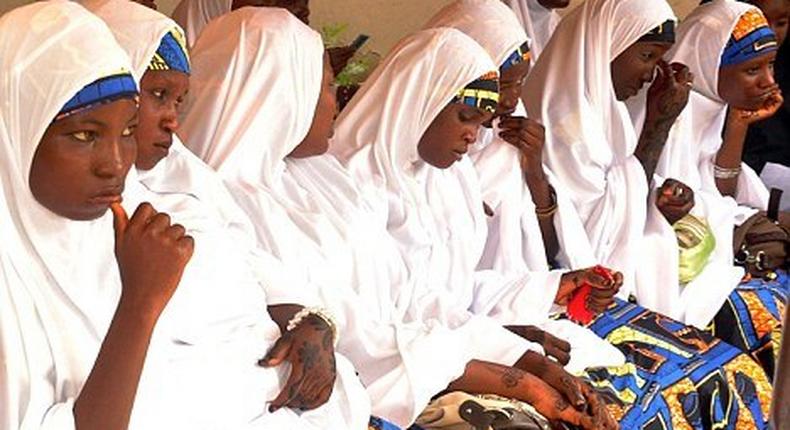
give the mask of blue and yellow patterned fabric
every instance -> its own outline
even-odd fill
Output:
[[[529,42],[525,42],[507,58],[500,67],[500,74],[511,68],[516,65],[521,63],[528,62],[531,58],[531,53],[530,49]]]
[[[87,85],[71,98],[64,106],[54,120],[59,120],[84,110],[88,109],[123,98],[135,98],[138,94],[137,86],[131,74],[127,71],[121,71],[116,74],[101,78]]]
[[[729,296],[715,318],[709,329],[713,335],[749,354],[762,365],[769,377],[773,377],[780,347],[781,332],[783,325],[783,317],[790,292],[790,278],[785,271],[777,271],[774,280],[766,280],[754,278],[743,282]]]
[[[671,20],[668,20],[650,31],[650,32],[643,36],[638,40],[641,42],[658,42],[675,43],[675,39],[676,35],[675,30],[675,21]]]
[[[583,375],[606,401],[609,411],[624,429],[655,430],[686,429],[767,429],[771,398],[771,385],[762,367],[744,352],[702,331],[627,302],[619,301],[589,325],[591,330],[620,350],[626,357],[626,365],[618,368],[591,369]]]
[[[458,92],[450,103],[461,103],[470,106],[476,107],[487,112],[494,113],[499,103],[499,76],[497,72],[492,71],[472,82]]]
[[[757,57],[778,49],[778,44],[775,35],[763,14],[754,8],[742,15],[735,27],[721,57],[721,67],[743,63]]]
[[[147,69],[155,71],[172,70],[188,74],[190,73],[190,66],[187,47],[186,46],[186,39],[183,34],[177,27],[166,33],[162,40]]]

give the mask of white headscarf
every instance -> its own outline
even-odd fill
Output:
[[[560,20],[560,15],[552,9],[548,9],[544,7],[536,0],[504,0],[514,12],[516,16],[532,42],[531,49],[533,61],[537,60],[547,45],[555,30]]]
[[[27,179],[34,152],[50,121],[70,97],[87,84],[122,69],[130,70],[129,61],[104,24],[76,3],[57,1],[36,3],[5,14],[0,20],[0,47],[3,77],[0,105],[0,143],[3,191],[0,198],[0,230],[4,242],[0,252],[0,381],[0,424],[4,428],[74,429],[73,404],[90,372],[120,296],[121,286],[113,250],[112,216],[107,214],[94,221],[78,222],[59,217],[43,208],[30,193]],[[264,369],[255,365],[280,334],[275,324],[266,316],[265,296],[234,244],[225,238],[223,231],[200,217],[188,199],[153,195],[141,189],[133,170],[127,179],[124,204],[129,214],[143,198],[174,215],[196,239],[195,253],[176,292],[158,322],[148,351],[129,428],[278,428],[331,429],[363,428],[368,414],[364,394],[347,362],[338,361],[339,380],[329,405],[300,415],[289,409],[267,414],[265,405],[279,393],[284,368]],[[360,413],[359,425],[349,426],[350,401]],[[17,31],[22,25],[30,31]]]
[[[617,56],[656,26],[675,17],[670,7],[664,0],[588,0],[563,19],[547,48],[527,79],[526,90],[531,97],[527,100],[527,112],[546,127],[545,159],[548,166],[565,185],[585,226],[597,261],[606,266],[623,272],[626,281],[622,294],[628,294],[633,287],[635,260],[639,254],[646,215],[647,184],[643,168],[634,154],[637,137],[625,105],[616,99],[611,78],[610,64]]]
[[[231,11],[232,4],[232,0],[181,0],[174,10],[172,14],[173,19],[185,30],[188,46],[192,48],[206,25],[212,20]]]
[[[481,128],[477,142],[470,155],[480,179],[484,200],[494,211],[494,216],[487,217],[488,233],[485,250],[477,269],[517,275],[532,271],[530,282],[525,283],[524,288],[529,290],[530,301],[519,312],[533,314],[538,325],[555,335],[570,341],[573,347],[571,368],[575,370],[598,365],[614,365],[622,362],[622,355],[589,331],[568,322],[553,322],[548,319],[559,285],[559,279],[564,271],[549,272],[543,240],[531,194],[524,180],[517,149],[500,138],[497,129]],[[495,63],[500,65],[523,44],[527,41],[527,37],[511,10],[499,0],[457,0],[443,9],[429,21],[428,27],[453,27],[470,36],[486,50]],[[588,246],[583,246],[585,234],[574,208],[566,197],[559,200],[562,208],[557,215],[558,234],[566,250],[574,251],[575,263],[588,255],[592,259]],[[525,115],[520,102],[518,108]],[[608,361],[608,357],[615,357],[614,361]],[[568,238],[571,231],[577,233]]]
[[[452,331],[442,324],[403,323],[399,302],[411,294],[397,248],[388,236],[380,215],[375,213],[345,171],[331,155],[295,160],[286,157],[305,137],[314,115],[323,73],[323,48],[320,36],[283,10],[263,8],[235,12],[210,24],[195,50],[194,105],[190,106],[184,128],[190,142],[195,142],[201,154],[222,154],[209,159],[228,180],[238,199],[255,222],[261,242],[295,271],[306,274],[338,318],[341,336],[338,350],[347,354],[357,367],[373,401],[374,413],[404,427],[411,423],[434,395],[460,375],[476,350],[470,345],[492,326],[473,325],[470,329]],[[519,356],[503,346],[499,351],[489,351],[482,358],[498,357],[512,364]],[[232,121],[242,121],[247,129],[236,128],[225,133],[219,129]],[[222,102],[226,90],[230,88],[245,95]],[[242,160],[234,154],[238,151],[255,151]],[[210,141],[201,141],[195,136],[223,136]],[[238,44],[237,50],[227,49],[227,44]],[[226,67],[233,67],[234,73],[227,74]]]
[[[646,258],[656,262],[652,270],[647,268],[638,274],[638,298],[642,304],[686,323],[702,328],[707,326],[732,290],[737,286],[744,274],[743,269],[733,266],[733,229],[758,210],[767,207],[768,192],[755,173],[744,163],[738,181],[736,198],[723,197],[716,186],[713,169],[717,153],[722,144],[721,135],[727,112],[727,105],[718,94],[718,80],[721,56],[738,21],[745,12],[759,9],[741,2],[717,0],[699,7],[681,23],[677,30],[678,40],[668,57],[671,61],[686,64],[694,75],[694,86],[687,106],[672,128],[664,150],[657,166],[654,187],[660,186],[667,177],[682,181],[695,191],[695,206],[691,213],[706,220],[712,229],[716,240],[716,247],[703,271],[687,285],[679,285],[677,241],[673,230],[655,205],[655,195],[651,196],[646,229]],[[642,103],[638,115],[643,115],[644,107]]]

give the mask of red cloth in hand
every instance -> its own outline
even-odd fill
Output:
[[[593,287],[585,281],[574,293],[567,306],[567,314],[571,320],[577,323],[585,325],[590,323],[596,315],[587,307],[587,301]],[[605,278],[610,284],[614,283],[614,278],[611,271],[601,266],[594,266],[593,272]]]

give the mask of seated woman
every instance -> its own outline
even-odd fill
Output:
[[[760,209],[766,209],[768,192],[751,169],[740,163],[746,129],[750,124],[774,113],[782,105],[782,97],[772,77],[772,64],[776,51],[776,40],[759,9],[738,2],[714,1],[695,10],[679,28],[679,41],[670,57],[689,66],[696,79],[688,107],[674,125],[654,178],[655,191],[651,201],[647,230],[647,256],[661,262],[653,271],[645,267],[639,279],[639,299],[644,304],[697,327],[710,328],[715,335],[751,354],[762,363],[768,373],[772,376],[774,353],[779,350],[774,339],[781,327],[782,309],[786,304],[790,283],[785,272],[780,270],[764,279],[757,277],[743,284],[744,269],[734,265],[733,230]],[[674,231],[685,231],[687,224],[700,226],[700,232],[690,244]],[[709,249],[700,255],[697,243]],[[663,179],[670,179],[661,187]]]
[[[0,290],[2,300],[0,394],[4,406],[0,415],[2,428],[269,428],[364,428],[368,412],[364,391],[350,368],[338,359],[338,374],[351,377],[334,385],[335,398],[322,408],[299,414],[290,408],[268,413],[266,404],[280,393],[281,369],[255,365],[280,335],[276,325],[266,314],[266,299],[258,277],[254,276],[237,246],[216,223],[201,216],[196,202],[180,196],[150,194],[140,186],[131,168],[137,153],[133,134],[137,124],[136,85],[128,71],[132,66],[103,23],[77,4],[66,2],[41,2],[4,14],[0,27],[4,43],[2,71],[15,84],[4,87],[3,120],[2,126],[3,194],[0,212],[3,240]],[[144,202],[129,220],[120,204],[122,192],[125,208],[133,208],[145,199],[190,224],[187,230]],[[17,29],[32,22],[40,22],[35,33],[20,33]],[[106,212],[113,205],[115,240],[111,240],[113,217]],[[362,396],[349,406],[350,395]],[[86,50],[73,50],[77,43]]]
[[[569,14],[559,26],[554,39],[527,79],[527,110],[534,119],[546,125],[545,157],[547,164],[568,190],[593,244],[596,259],[624,270],[627,279],[621,292],[635,293],[633,279],[648,266],[635,261],[663,261],[647,258],[642,235],[647,197],[645,170],[658,161],[650,155],[661,151],[668,129],[679,110],[665,108],[676,103],[681,107],[688,92],[688,75],[681,66],[659,63],[661,73],[650,89],[649,113],[643,135],[638,139],[622,100],[633,96],[641,86],[652,80],[656,62],[671,45],[665,22],[672,19],[672,12],[664,1],[627,1],[591,0]],[[697,330],[631,304],[619,302],[618,306],[595,320],[589,328],[618,347],[644,372],[653,373],[661,367],[685,369],[674,375],[659,370],[662,392],[701,402],[712,402],[697,409],[673,409],[673,416],[662,416],[662,421],[681,427],[700,419],[723,424],[745,420],[759,427],[765,426],[770,386],[762,369],[740,351]],[[737,368],[747,384],[735,383],[721,375]],[[719,408],[738,411],[737,416],[723,417],[714,412]],[[722,387],[728,387],[729,395],[718,396]],[[657,265],[655,270],[670,270],[663,265]],[[761,394],[754,403],[755,391]]]
[[[465,310],[452,312],[447,321],[408,318],[408,305],[423,293],[408,281],[399,255],[374,209],[367,206],[366,196],[358,189],[338,163],[330,157],[317,157],[326,151],[336,108],[330,91],[332,79],[324,57],[320,36],[287,14],[273,9],[239,10],[209,24],[195,48],[195,87],[183,128],[184,141],[223,175],[236,191],[235,195],[256,223],[259,241],[295,270],[305,272],[320,289],[326,303],[339,314],[340,345],[353,359],[374,401],[374,413],[404,426],[410,425],[433,396],[448,388],[478,393],[491,392],[533,402],[547,414],[574,423],[591,423],[592,417],[568,408],[559,411],[545,399],[562,400],[562,395],[533,376],[509,367],[525,354],[527,342],[484,318],[471,318]],[[423,35],[403,43],[410,55],[429,55],[453,42],[434,35]],[[515,384],[505,384],[496,379],[505,373],[518,376]]]
[[[140,80],[141,95],[138,127],[135,134],[138,147],[136,163],[140,182],[152,192],[173,196],[180,195],[185,199],[198,199],[205,207],[206,215],[217,219],[241,249],[250,249],[249,261],[263,277],[261,284],[265,286],[269,312],[284,332],[292,318],[305,308],[302,304],[316,304],[318,299],[310,296],[311,290],[305,286],[298,288],[298,277],[284,275],[281,263],[271,256],[255,249],[254,231],[247,218],[235,202],[219,176],[186,148],[172,135],[178,127],[178,109],[188,90],[190,67],[181,30],[173,21],[155,12],[145,10],[122,0],[91,0],[82,3],[105,21],[132,58],[135,76]],[[327,401],[333,381],[333,371],[316,367],[306,373],[306,363],[298,357],[298,350],[302,345],[319,343],[329,330],[327,323],[316,319],[312,325],[301,325],[282,340],[293,345],[285,358],[292,366],[292,382],[297,382],[296,376],[301,375],[324,382],[315,386],[322,395],[300,405],[303,409],[313,409]],[[333,352],[330,348],[319,351],[320,362],[330,362]],[[296,406],[288,403],[275,402],[279,406]],[[287,278],[288,288],[281,288]],[[284,393],[279,400],[284,400],[288,397]]]

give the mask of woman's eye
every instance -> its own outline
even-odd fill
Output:
[[[160,89],[156,89],[151,92],[156,98],[160,99],[164,98],[165,92],[164,90]]]
[[[648,61],[653,59],[653,53],[651,52],[646,52],[642,54],[642,59]]]
[[[76,131],[78,132],[71,133],[71,137],[78,141],[86,143],[93,142],[96,138],[96,133],[92,131]]]

